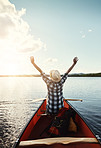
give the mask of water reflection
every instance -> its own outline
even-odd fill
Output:
[[[41,102],[37,103],[33,103],[32,100],[34,99],[41,98],[46,96],[46,87],[45,83],[40,79],[42,78],[20,78],[16,77],[18,78],[0,78],[0,85],[3,87],[0,87],[0,148],[11,148],[13,143],[17,138],[26,123],[30,118],[37,108]],[[68,78],[68,79],[64,87],[64,96],[67,98],[74,98],[83,99],[83,102],[72,102],[72,103],[80,112],[80,113],[84,115],[88,122],[90,122],[92,127],[96,133],[100,135],[101,133],[101,112],[100,108],[101,104],[101,90],[100,92],[101,84],[101,79],[93,78]]]

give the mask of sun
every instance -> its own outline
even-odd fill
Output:
[[[15,64],[10,64],[8,67],[8,73],[13,75],[14,74],[18,74],[18,71],[17,66],[13,65]]]
[[[12,51],[13,52],[9,52],[5,51],[5,53],[3,50],[2,54],[0,66],[1,66],[0,73],[2,75],[15,75],[19,74],[20,70],[19,72],[19,68],[21,64],[20,62],[19,64],[19,55],[16,53]]]
[[[19,73],[17,65],[13,64],[14,63],[10,64],[12,63],[6,63],[8,64],[4,67],[3,72],[4,70],[4,74],[9,75],[17,75]]]

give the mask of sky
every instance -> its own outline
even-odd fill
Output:
[[[0,75],[5,74],[40,74],[33,66],[30,61],[30,56],[34,56],[35,62],[45,73],[49,73],[50,70],[54,69],[58,69],[62,75],[71,66],[73,62],[73,59],[76,55],[79,59],[79,61],[71,72],[72,73],[92,73],[101,72],[101,0],[0,0]]]

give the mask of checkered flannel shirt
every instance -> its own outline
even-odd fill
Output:
[[[46,76],[46,74],[42,72],[41,77],[42,75],[42,79],[45,81],[46,85],[47,83],[48,95],[47,110],[48,112],[54,114],[58,112],[60,108],[62,108],[64,106],[63,101],[63,85],[66,80],[68,76],[68,74],[66,73],[64,74],[59,82],[54,82]]]

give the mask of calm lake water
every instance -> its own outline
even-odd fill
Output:
[[[33,100],[39,98],[43,98],[47,95],[47,91],[45,83],[43,82],[41,78],[29,77],[0,77],[0,148],[12,148],[12,146],[16,140],[26,123],[31,117],[40,104],[42,102],[34,103],[33,104]],[[67,98],[79,99],[83,99],[83,102],[76,101],[71,103],[84,117],[91,127],[97,136],[98,134],[100,138],[101,136],[101,78],[99,77],[88,77],[84,78],[74,77],[69,77],[66,82],[64,86],[64,97]]]

